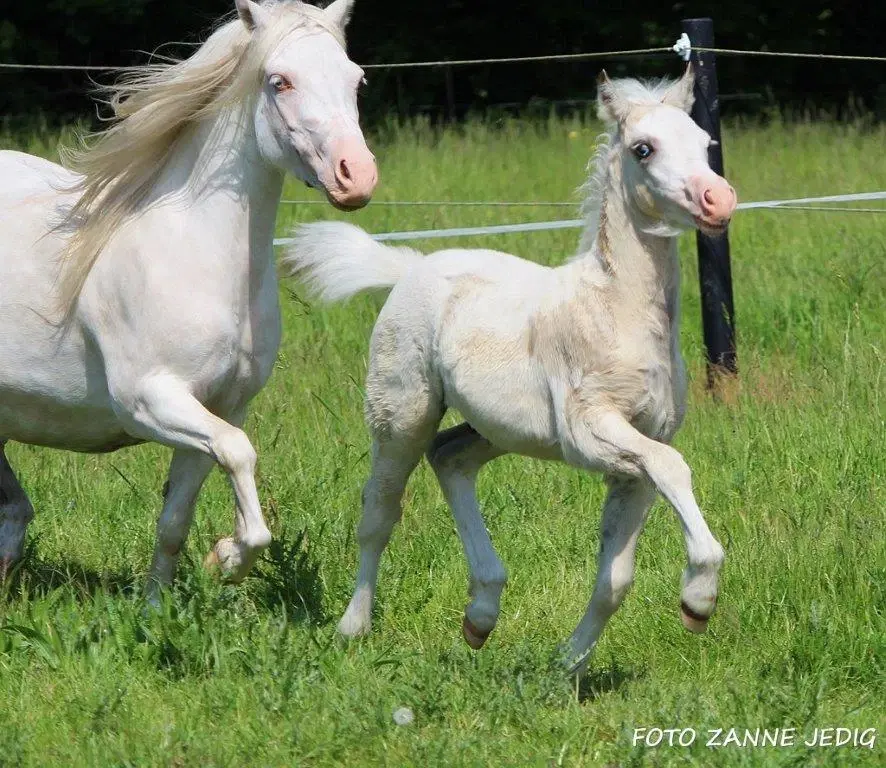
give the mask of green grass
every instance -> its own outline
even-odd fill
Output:
[[[783,211],[739,213],[731,230],[742,380],[724,403],[705,394],[694,238],[680,239],[684,278],[683,345],[693,379],[688,419],[676,442],[693,469],[698,498],[710,525],[727,550],[719,609],[706,636],[686,634],[677,616],[684,544],[673,511],[658,502],[639,546],[636,587],[605,632],[582,685],[566,679],[552,660],[584,610],[594,579],[602,488],[599,479],[556,465],[509,456],[483,471],[480,490],[488,525],[510,575],[499,626],[482,652],[472,653],[460,638],[460,619],[466,596],[466,569],[452,522],[427,466],[420,467],[408,488],[404,516],[383,563],[373,635],[348,645],[335,637],[334,624],[347,602],[354,577],[360,489],[368,468],[361,393],[368,337],[380,301],[369,297],[330,310],[306,303],[282,285],[285,332],[277,369],[246,425],[260,456],[260,491],[276,541],[251,578],[238,587],[216,584],[198,565],[215,538],[232,530],[232,501],[222,477],[215,472],[203,493],[177,587],[160,614],[143,613],[138,594],[150,557],[169,451],[151,445],[96,458],[15,445],[8,452],[37,508],[24,564],[0,595],[0,765],[407,765],[422,766],[589,765],[883,765],[886,734],[886,535],[886,430],[884,426],[884,321],[886,216]],[[436,135],[428,128],[386,129],[373,140],[383,174],[377,200],[569,200],[582,180],[597,125],[555,121],[466,127]],[[729,125],[724,138],[728,174],[744,200],[873,190],[886,182],[886,129],[846,124]],[[797,728],[800,735],[825,726],[879,729],[875,748],[705,748],[707,728]],[[566,217],[562,210],[371,208],[349,219],[375,231]],[[578,233],[566,231],[445,243],[497,247],[553,265],[571,255]],[[632,746],[634,727],[694,727],[700,734],[691,748]],[[54,136],[2,141],[53,156]],[[337,216],[328,207],[310,206],[286,213],[304,220]],[[415,711],[414,723],[398,727],[391,714],[402,705]],[[293,183],[287,197],[311,195]]]

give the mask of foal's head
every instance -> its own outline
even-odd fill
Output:
[[[325,193],[332,204],[342,209],[360,208],[368,202],[378,181],[375,159],[367,147],[358,123],[357,92],[363,78],[363,70],[348,58],[344,45],[345,27],[349,19],[354,0],[336,0],[323,11],[300,2],[268,0],[263,5],[247,0],[235,0],[239,16],[263,56],[259,65],[260,85],[255,114],[255,129],[260,153],[264,159]],[[293,14],[300,23],[291,23]]]
[[[672,235],[694,226],[709,234],[724,233],[737,202],[735,191],[726,180],[711,169],[708,162],[708,149],[712,138],[687,115],[693,104],[694,75],[690,66],[679,81],[650,86],[631,79],[611,81],[603,71],[599,81],[598,110],[600,117],[613,127],[613,161],[621,163],[621,175],[629,204],[640,213],[642,229],[653,234]]]

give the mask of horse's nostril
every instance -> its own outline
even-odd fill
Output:
[[[352,180],[351,174],[346,160],[342,159],[339,164],[339,169],[340,175],[343,180],[350,181]]]
[[[716,198],[714,194],[711,189],[706,189],[703,195],[704,201],[709,205],[714,205],[716,201]]]

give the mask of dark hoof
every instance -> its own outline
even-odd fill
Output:
[[[475,627],[466,616],[463,619],[463,635],[465,640],[470,647],[475,650],[479,650],[485,643],[489,636],[489,632],[484,633]]]
[[[685,602],[681,602],[681,619],[684,626],[687,630],[696,634],[700,634],[705,632],[707,628],[710,616],[703,616],[687,606]]]

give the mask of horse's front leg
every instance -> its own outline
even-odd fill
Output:
[[[245,433],[240,429],[212,414],[190,393],[185,383],[173,377],[160,375],[140,382],[135,387],[122,387],[116,383],[110,388],[119,417],[131,434],[142,439],[158,442],[183,451],[198,451],[214,460],[229,476],[236,500],[234,537],[219,540],[207,558],[207,565],[220,568],[225,577],[232,581],[240,581],[247,575],[258,556],[270,544],[271,536],[263,518],[255,481],[256,453]]]
[[[584,671],[589,656],[609,619],[620,607],[634,580],[636,546],[650,507],[656,496],[654,487],[644,479],[611,476],[607,478],[609,490],[603,509],[597,575],[591,599],[584,616],[569,640],[567,654],[570,671],[579,674]]]
[[[210,455],[198,451],[178,449],[174,452],[164,492],[164,506],[157,524],[155,550],[146,590],[149,601],[157,603],[159,589],[169,585],[174,577],[181,550],[185,543],[191,526],[197,497],[214,463]]]
[[[4,580],[9,570],[22,556],[27,527],[34,514],[33,508],[24,490],[18,481],[5,455],[4,441],[0,441],[0,583]]]

